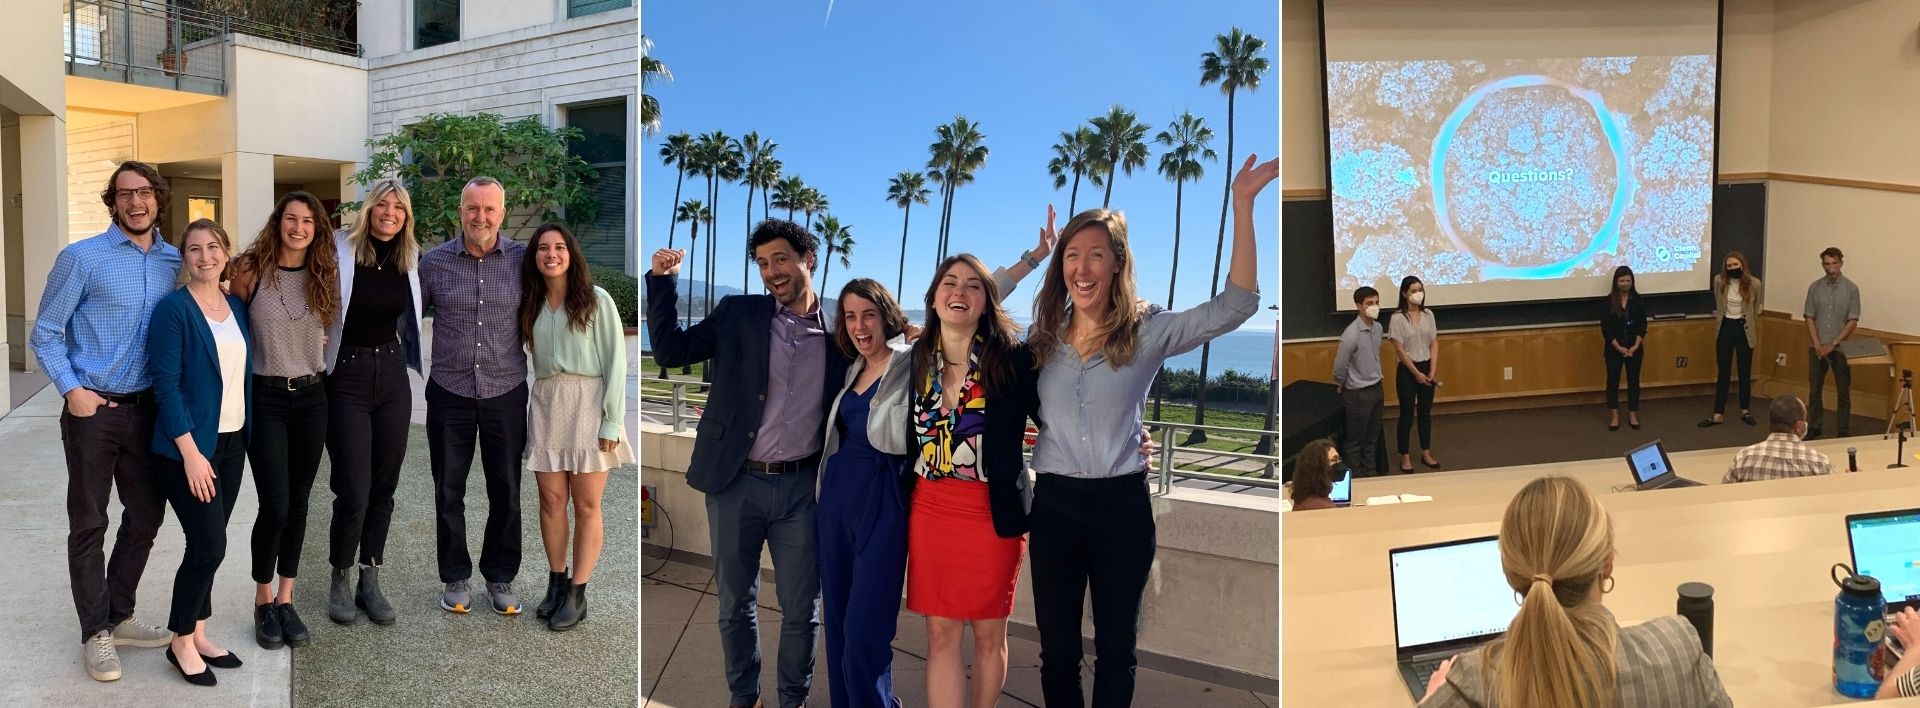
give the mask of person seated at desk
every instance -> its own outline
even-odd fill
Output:
[[[1292,511],[1331,509],[1336,506],[1330,497],[1332,490],[1332,478],[1341,466],[1339,453],[1334,443],[1326,438],[1310,442],[1298,456],[1293,473],[1289,497],[1292,501]]]
[[[1505,707],[1550,706],[1573,708],[1664,706],[1733,706],[1691,623],[1672,615],[1623,629],[1600,601],[1613,587],[1614,548],[1612,523],[1604,508],[1579,482],[1564,476],[1538,478],[1522,489],[1506,507],[1498,542],[1506,583],[1524,598],[1504,637],[1470,653],[1447,660],[1431,679],[1420,707]]]
[[[1807,423],[1807,405],[1796,397],[1786,395],[1775,397],[1769,406],[1770,434],[1766,440],[1743,449],[1738,453],[1723,479],[1722,484],[1831,474],[1833,468],[1827,455],[1812,449],[1802,442]]]
[[[1886,677],[1874,697],[1879,699],[1920,696],[1920,651],[1907,649],[1897,664],[1887,672]],[[1888,625],[1888,631],[1905,647],[1915,647],[1920,640],[1920,613],[1909,607],[1898,613]]]

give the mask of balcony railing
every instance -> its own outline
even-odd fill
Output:
[[[361,45],[337,36],[293,29],[171,4],[158,0],[67,0],[63,27],[68,75],[217,95],[225,94],[227,73],[223,37],[230,34],[245,34],[338,54],[361,56]]]

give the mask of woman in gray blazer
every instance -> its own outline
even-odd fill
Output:
[[[1729,394],[1730,380],[1736,361],[1738,366],[1741,420],[1749,426],[1757,425],[1757,420],[1749,411],[1751,402],[1752,356],[1757,345],[1758,319],[1762,311],[1764,289],[1761,280],[1752,273],[1743,254],[1736,251],[1727,254],[1721,273],[1714,276],[1711,287],[1716,299],[1716,319],[1717,323],[1716,350],[1717,374],[1713,416],[1700,422],[1699,427],[1710,427],[1724,422],[1723,415]]]

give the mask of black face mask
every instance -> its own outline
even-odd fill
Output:
[[[1725,270],[1726,277],[1730,280],[1734,280],[1742,278],[1744,270],[1740,268],[1731,268]]]

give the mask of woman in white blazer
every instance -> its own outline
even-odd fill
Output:
[[[380,591],[379,578],[400,470],[406,451],[412,398],[407,370],[421,371],[421,297],[417,265],[420,249],[415,239],[411,198],[398,177],[374,181],[351,229],[335,234],[342,312],[328,327],[325,354],[329,411],[327,448],[332,467],[330,486],[335,496],[330,534],[331,575],[328,617],[341,625],[357,623],[361,609],[374,624],[387,625],[395,621],[395,611]],[[356,587],[350,575],[356,564],[360,570]]]

